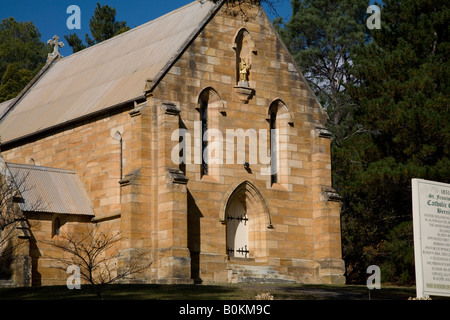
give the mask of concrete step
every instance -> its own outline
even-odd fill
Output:
[[[14,287],[15,286],[13,280],[2,280],[4,279],[0,280],[0,288],[10,287]]]
[[[247,264],[228,263],[228,281],[231,283],[295,283],[295,281],[288,279],[284,275],[280,275],[278,271],[273,268],[273,267],[260,264]]]

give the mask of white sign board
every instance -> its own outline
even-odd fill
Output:
[[[418,179],[412,179],[413,218],[414,232],[414,245],[416,276],[416,290],[418,299],[432,295],[450,296],[450,184],[448,184]]]

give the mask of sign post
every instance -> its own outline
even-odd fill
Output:
[[[447,184],[419,179],[412,179],[413,220],[414,234],[414,246],[416,277],[416,288],[417,298],[425,298],[431,295],[450,296],[450,184]]]

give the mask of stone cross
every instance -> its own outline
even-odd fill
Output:
[[[64,47],[64,43],[63,42],[59,42],[59,38],[56,34],[52,39],[48,40],[47,43],[48,44],[53,46],[53,52],[48,54],[48,58],[47,61],[48,61],[56,57],[62,57],[59,51],[59,46],[60,48]]]

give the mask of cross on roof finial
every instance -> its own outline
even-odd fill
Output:
[[[48,40],[47,43],[48,44],[53,46],[53,52],[48,54],[48,58],[47,61],[48,61],[56,57],[62,57],[59,51],[59,46],[60,48],[64,47],[64,43],[63,42],[59,42],[59,37],[56,35],[54,35],[52,39]]]

